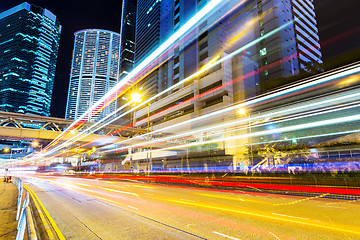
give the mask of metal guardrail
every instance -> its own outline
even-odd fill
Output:
[[[32,214],[29,205],[30,199],[29,192],[28,192],[23,188],[22,184],[22,180],[19,178],[14,177],[13,179],[13,183],[17,186],[19,193],[18,192],[18,197],[17,212],[16,219],[18,222],[16,240],[23,240],[24,238],[25,231],[25,227],[27,227],[28,236],[28,240],[38,240],[37,236],[34,223]],[[25,194],[24,200],[22,202],[23,196]]]

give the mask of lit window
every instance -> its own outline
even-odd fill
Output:
[[[260,51],[260,56],[264,56],[268,53],[267,52],[266,46],[264,49],[263,47]]]

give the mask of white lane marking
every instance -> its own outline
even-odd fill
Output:
[[[346,209],[348,208],[336,206],[320,205],[317,206],[324,207],[336,208],[341,209]]]
[[[138,210],[138,208],[128,205],[128,207],[133,209]]]
[[[179,199],[181,200],[190,202],[194,202],[196,201],[184,199]]]
[[[113,189],[107,188],[102,188],[108,191],[121,193],[126,194],[138,196],[138,194],[134,193],[121,191]]]
[[[214,233],[224,237],[235,240],[240,240],[240,239],[226,235],[215,231],[212,232]]]
[[[306,220],[310,220],[307,218],[297,217],[293,216],[280,214],[274,213],[271,214],[281,216],[287,217],[301,219]]]
[[[280,240],[280,238],[276,236],[276,235],[271,232],[268,232],[278,240]]]

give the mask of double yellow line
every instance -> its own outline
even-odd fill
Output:
[[[50,228],[50,227],[47,222],[43,213],[45,213],[46,216],[52,227],[56,233],[59,240],[65,240],[65,238],[48,212],[38,197],[29,187],[25,186],[23,187],[28,191],[31,196],[31,197],[34,202],[35,207],[36,207],[39,214],[42,222],[43,222],[45,229],[48,235],[49,239],[55,239],[54,235]]]

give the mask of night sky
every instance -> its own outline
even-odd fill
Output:
[[[102,0],[98,1],[84,0],[75,0],[71,1],[55,0],[29,0],[28,2],[48,9],[56,15],[62,25],[62,29],[58,59],[52,101],[51,112],[51,116],[64,118],[65,112],[70,71],[74,37],[74,32],[84,29],[95,28],[104,29],[119,32],[121,19],[121,4],[122,0]],[[318,24],[320,39],[320,43],[325,42],[326,44],[322,46],[323,60],[326,60],[352,50],[359,48],[360,38],[360,19],[357,13],[360,8],[360,0],[314,0]],[[25,1],[22,0],[1,0],[0,7],[0,13]],[[328,41],[335,37],[339,38],[335,41]],[[342,34],[347,32],[347,35]]]

